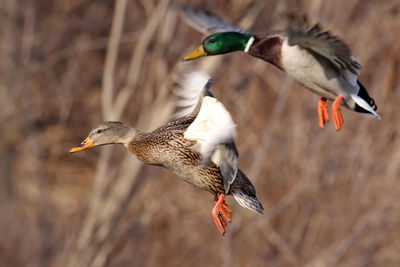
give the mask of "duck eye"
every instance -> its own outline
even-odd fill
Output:
[[[209,43],[215,43],[216,41],[216,39],[211,39],[210,38]]]
[[[97,131],[98,134],[102,133],[103,130],[99,129]]]

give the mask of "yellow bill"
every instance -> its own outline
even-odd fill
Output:
[[[192,52],[184,57],[183,60],[186,61],[198,58],[203,56],[207,56],[207,54],[204,50],[204,49],[203,45],[200,45],[197,49]]]
[[[90,148],[94,146],[94,144],[90,138],[88,136],[81,144],[77,146],[72,148],[69,152],[72,153],[80,151],[85,149]]]

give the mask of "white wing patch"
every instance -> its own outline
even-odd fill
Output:
[[[232,142],[235,131],[235,125],[230,114],[225,108],[221,102],[214,98],[206,96],[203,100],[201,108],[196,118],[186,131],[184,135],[185,138],[197,141],[200,146],[199,150],[203,157],[210,151],[214,151],[216,146],[223,143]]]
[[[193,71],[184,76],[178,83],[180,87],[173,89],[174,93],[180,98],[175,102],[175,106],[182,108],[182,109],[174,114],[172,118],[178,118],[186,116],[192,113],[196,106],[198,102],[203,89],[209,85],[211,77],[207,73],[200,71]]]

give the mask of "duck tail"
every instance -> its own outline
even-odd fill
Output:
[[[236,180],[236,186],[232,189],[232,193],[236,201],[243,207],[262,215],[264,210],[262,205],[258,200],[256,196],[255,189],[252,183],[251,182],[240,169],[239,169],[237,173]]]
[[[370,116],[374,118],[380,119],[380,115],[376,112],[377,108],[377,106],[375,103],[374,99],[371,98],[364,87],[358,80],[357,83],[359,86],[359,91],[357,95],[353,94],[351,94],[352,99],[354,100],[356,104],[355,111],[363,113],[365,113]]]
[[[241,206],[259,214],[262,215],[264,210],[262,205],[255,196],[252,196],[248,195],[241,191],[233,191],[232,193],[235,199]]]

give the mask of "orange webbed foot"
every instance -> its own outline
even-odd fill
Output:
[[[319,100],[318,105],[318,112],[319,124],[320,128],[324,128],[325,122],[328,122],[329,120],[329,116],[327,107],[326,98],[323,97]]]
[[[225,219],[228,221],[232,220],[231,219],[231,215],[232,211],[231,210],[224,201],[225,195],[226,194],[219,194],[221,195],[215,197],[215,205],[213,209],[212,210],[212,216],[217,227],[223,236],[223,234],[226,233],[226,223]]]
[[[332,104],[332,114],[335,126],[337,131],[341,130],[344,123],[343,118],[341,112],[341,108],[340,104],[343,97],[339,95],[334,101]]]

